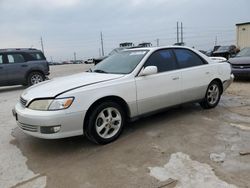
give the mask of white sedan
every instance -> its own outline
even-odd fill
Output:
[[[133,120],[145,115],[173,106],[189,102],[199,102],[202,107],[206,109],[214,108],[219,103],[221,95],[233,80],[230,65],[226,62],[217,63],[201,53],[193,49],[185,47],[169,46],[171,47],[145,48],[136,48],[122,51],[107,58],[87,72],[65,77],[57,78],[38,84],[27,89],[21,96],[13,111],[15,117],[18,125],[25,133],[39,138],[52,139],[68,137],[79,135],[86,135],[88,139],[100,144],[106,144],[113,141],[119,137],[127,120]]]

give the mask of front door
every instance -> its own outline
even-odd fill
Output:
[[[146,113],[161,109],[166,107],[175,105],[181,103],[180,97],[181,89],[181,72],[177,69],[177,65],[172,50],[168,49],[163,49],[165,50],[160,50],[153,53],[148,59],[144,65],[144,68],[148,66],[156,66],[158,69],[158,73],[156,74],[145,76],[139,76],[135,78],[137,90],[137,100],[138,112],[140,115]]]

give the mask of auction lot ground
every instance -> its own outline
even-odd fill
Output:
[[[19,130],[12,115],[11,110],[25,88],[21,86],[7,87],[0,87],[0,187],[47,187],[51,188],[60,187],[102,187],[106,188],[119,187],[225,187],[250,187],[250,148],[250,81],[238,81],[233,83],[224,95],[218,107],[211,110],[203,110],[198,104],[192,104],[168,110],[159,114],[130,123],[125,129],[122,135],[116,142],[103,146],[93,144],[83,137],[78,137],[55,140],[44,140],[31,137],[26,135]],[[88,69],[91,65],[64,65],[60,66],[51,66],[51,78],[81,72]],[[218,154],[220,163],[210,159],[210,154]],[[205,186],[201,186],[203,181]]]

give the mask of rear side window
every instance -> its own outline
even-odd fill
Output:
[[[4,55],[0,54],[0,64],[3,64],[3,56]]]
[[[9,63],[21,63],[25,62],[25,60],[22,54],[7,54],[7,58]]]
[[[177,69],[177,66],[174,55],[172,51],[172,50],[167,49],[165,50],[160,50],[153,53],[148,59],[144,66],[144,67],[149,66],[156,66],[158,68],[158,72],[164,72],[173,70]]]
[[[45,59],[44,55],[40,52],[30,52],[28,53],[32,58],[34,60],[45,60]]]
[[[182,68],[186,68],[190,67],[197,66],[205,64],[201,58],[196,54],[193,52],[189,50],[183,49],[174,49],[175,53],[178,63],[181,69]]]

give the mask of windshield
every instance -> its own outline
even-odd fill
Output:
[[[146,50],[136,50],[134,51],[122,51],[110,56],[106,59],[105,59],[94,67],[92,70],[94,72],[104,73],[119,74],[126,74],[131,73],[140,62],[145,55],[146,55],[148,51]]]
[[[235,56],[238,57],[249,57],[250,55],[250,48],[244,48]]]
[[[229,50],[230,46],[223,46],[219,47],[217,51],[225,51]]]

